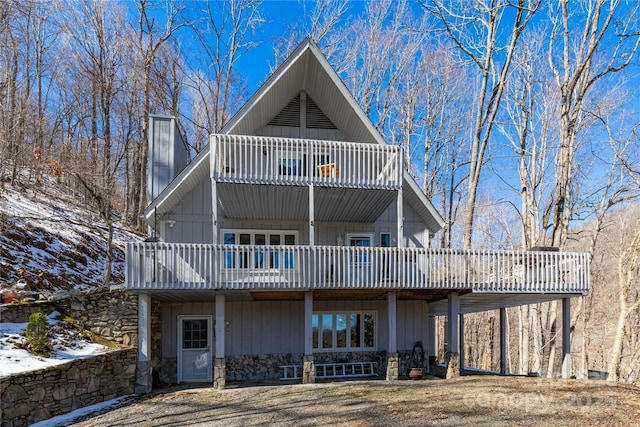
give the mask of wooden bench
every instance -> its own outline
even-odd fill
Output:
[[[315,379],[332,378],[351,378],[377,376],[375,366],[376,362],[360,362],[357,361],[353,362],[325,363],[315,365]],[[283,365],[283,376],[279,379],[286,380],[302,379],[302,365]]]

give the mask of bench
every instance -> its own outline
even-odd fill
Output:
[[[324,363],[315,365],[315,379],[332,378],[350,378],[361,377],[378,376],[375,367],[376,362],[341,362],[337,363]],[[302,369],[302,365],[283,365],[283,376],[279,379],[286,380],[301,379]]]

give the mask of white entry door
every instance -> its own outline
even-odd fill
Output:
[[[347,238],[349,246],[356,248],[352,254],[350,260],[350,283],[366,283],[372,279],[370,268],[370,257],[368,251],[365,249],[358,249],[372,246],[373,235],[368,234],[347,234]]]
[[[212,382],[213,323],[212,325],[212,316],[178,316],[178,382]]]

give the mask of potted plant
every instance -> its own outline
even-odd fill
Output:
[[[423,346],[421,341],[417,341],[413,347],[412,356],[412,364],[411,369],[409,372],[409,378],[416,380],[422,378],[424,370],[425,354]]]

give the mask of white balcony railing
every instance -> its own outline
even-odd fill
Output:
[[[211,145],[212,151],[211,175],[219,182],[284,185],[313,185],[335,187],[383,189],[397,190],[402,184],[401,148],[399,146],[345,142],[235,135],[212,135]]]
[[[443,249],[305,246],[262,246],[141,243],[127,243],[127,288],[134,289],[165,290],[180,289],[394,289],[470,289],[476,292],[559,293],[583,293],[589,290],[589,263],[587,254],[558,252],[447,250]]]

